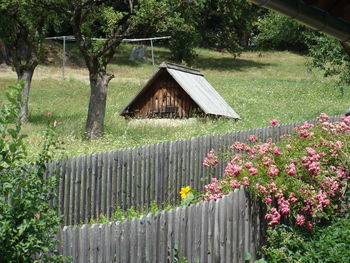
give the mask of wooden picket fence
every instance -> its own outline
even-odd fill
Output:
[[[276,141],[284,134],[291,132],[293,128],[301,123],[292,124],[226,133],[188,139],[120,150],[93,154],[59,160],[55,160],[48,164],[47,176],[57,173],[63,175],[62,180],[58,188],[58,198],[52,203],[58,209],[58,213],[64,216],[64,225],[70,225],[86,223],[102,214],[110,217],[118,205],[124,210],[133,206],[142,209],[149,206],[152,201],[156,201],[158,205],[167,204],[176,204],[179,200],[179,191],[181,187],[188,185],[197,190],[202,190],[203,186],[208,183],[213,176],[221,178],[225,164],[222,163],[213,171],[202,166],[204,157],[212,149],[221,152],[226,152],[231,144],[235,141],[246,142],[250,135],[255,135],[265,142],[268,137]],[[333,116],[332,120],[339,120],[341,116]]]
[[[166,263],[177,263],[179,259],[184,257],[190,262],[198,262],[202,263],[213,262],[217,263],[238,262],[245,262],[244,257],[247,252],[253,256],[249,262],[256,260],[256,253],[264,241],[266,225],[262,217],[264,211],[260,202],[251,197],[242,187],[216,201],[204,201],[188,207],[180,207],[152,215],[143,216],[139,219],[135,218],[122,222],[113,222],[109,224],[98,224],[78,226],[65,226],[58,237],[61,242],[59,249],[61,254],[72,257],[73,262],[90,263],[100,262],[127,263],[153,263],[157,262]]]

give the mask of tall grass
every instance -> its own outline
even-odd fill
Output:
[[[56,120],[61,123],[58,127],[59,140],[67,155],[75,155],[135,146],[208,134],[219,133],[265,126],[272,119],[278,119],[282,124],[315,118],[321,111],[331,115],[343,113],[349,105],[350,93],[347,89],[342,97],[332,79],[324,79],[319,72],[310,73],[305,66],[307,58],[290,52],[245,52],[235,60],[230,54],[198,49],[198,58],[193,66],[201,70],[212,85],[241,117],[240,122],[225,118],[211,119],[206,118],[177,121],[175,125],[173,121],[150,121],[126,120],[118,114],[152,75],[152,66],[150,62],[136,62],[128,60],[131,45],[123,45],[108,68],[115,76],[109,86],[105,127],[105,136],[101,139],[89,142],[82,140],[87,111],[89,93],[88,72],[83,66],[68,63],[65,80],[61,79],[60,57],[50,66],[40,65],[35,73],[30,96],[30,114],[29,123],[25,125],[24,131],[29,135],[27,139],[29,152],[34,154],[38,151],[47,122]],[[16,81],[15,73],[0,72],[0,103],[2,103],[6,86]],[[167,49],[159,47],[155,51],[157,65],[171,56]],[[70,45],[68,50],[77,54],[76,48]]]

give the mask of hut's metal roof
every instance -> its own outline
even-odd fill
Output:
[[[178,83],[193,100],[206,114],[220,115],[235,118],[240,118],[239,116],[226,102],[204,77],[204,75],[198,71],[169,63],[162,63],[159,68],[167,68],[167,70],[170,74]]]
[[[206,114],[217,115],[235,118],[236,119],[240,119],[239,115],[233,110],[219,94],[209,83],[204,77],[204,76],[200,71],[171,63],[167,63],[163,62],[159,67],[160,69],[164,68],[175,80],[182,88],[193,100]],[[121,113],[121,116],[127,108],[141,95],[150,82],[157,76],[158,71],[153,77],[146,85],[134,98],[125,108]]]

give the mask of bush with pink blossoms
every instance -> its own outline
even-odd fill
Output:
[[[230,148],[231,152],[222,180],[214,178],[210,184],[205,186],[204,199],[217,199],[239,187],[245,186],[259,197],[267,205],[267,212],[265,218],[270,226],[276,225],[280,223],[291,223],[307,229],[311,231],[314,223],[320,222],[342,214],[348,208],[345,201],[348,191],[350,160],[350,117],[344,117],[342,121],[332,122],[326,114],[321,114],[316,124],[305,123],[295,128],[292,134],[287,136],[282,136],[281,141],[274,144],[271,139],[259,144],[257,139],[253,137],[248,143],[234,142]],[[210,167],[215,166],[218,161],[213,149],[209,154],[205,164],[210,163]]]

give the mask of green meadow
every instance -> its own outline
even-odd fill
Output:
[[[83,135],[89,96],[88,73],[74,46],[68,45],[69,50],[75,59],[68,60],[65,70],[65,80],[61,79],[61,59],[59,51],[51,60],[51,65],[39,65],[33,77],[29,104],[30,114],[29,123],[23,127],[24,133],[28,135],[27,139],[29,154],[36,154],[40,148],[47,123],[56,121],[60,123],[56,130],[61,147],[66,155],[71,156],[149,144],[165,141],[170,141],[197,136],[255,128],[266,126],[271,119],[277,119],[281,124],[312,119],[324,112],[330,115],[342,114],[350,105],[350,92],[346,89],[342,95],[335,83],[335,79],[325,79],[319,71],[310,72],[306,65],[308,58],[291,52],[272,52],[246,51],[236,58],[231,54],[199,49],[197,59],[193,67],[202,71],[209,82],[227,102],[243,118],[238,121],[226,118],[210,119],[205,118],[177,120],[126,120],[118,114],[153,74],[151,62],[135,62],[128,59],[132,45],[122,45],[109,67],[109,71],[115,75],[109,86],[105,127],[105,137],[92,141],[83,141]],[[4,93],[7,86],[15,84],[17,76],[12,72],[0,72],[0,103],[4,102]],[[157,66],[163,61],[169,61],[170,54],[167,48],[156,47],[155,52]]]

